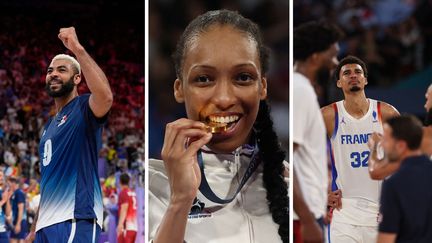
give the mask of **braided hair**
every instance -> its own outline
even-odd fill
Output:
[[[256,134],[258,145],[260,149],[260,156],[264,162],[263,175],[264,186],[265,186],[267,193],[267,199],[269,204],[269,208],[273,219],[279,226],[278,232],[283,242],[289,242],[288,238],[289,234],[289,216],[287,186],[283,178],[284,166],[283,162],[285,157],[285,153],[280,146],[277,136],[273,128],[273,122],[270,115],[270,108],[265,100],[260,102],[259,110],[254,127]]]
[[[278,233],[284,243],[289,243],[289,218],[287,185],[283,178],[284,167],[283,162],[285,157],[285,153],[279,145],[277,136],[273,128],[273,123],[270,116],[270,110],[266,100],[260,102],[260,106],[254,128],[260,150],[259,155],[263,162],[263,179],[267,194],[269,209],[272,215],[273,221],[279,225]],[[258,25],[234,11],[226,10],[208,11],[194,19],[186,28],[179,40],[177,44],[176,50],[172,56],[174,61],[177,78],[182,80],[182,67],[186,52],[194,39],[214,25],[228,25],[245,34],[255,42],[259,53],[259,57],[262,73],[265,74],[268,69],[269,57],[269,50],[263,43],[260,31]]]

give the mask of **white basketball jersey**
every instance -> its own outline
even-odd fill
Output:
[[[383,134],[383,128],[379,101],[369,99],[369,108],[366,114],[362,118],[358,119],[354,118],[346,111],[342,101],[332,104],[335,111],[335,121],[333,134],[331,135],[329,148],[332,165],[332,190],[341,189],[343,198],[346,203],[343,202],[341,211],[335,212],[334,219],[340,222],[348,223],[358,225],[376,225],[376,219],[378,212],[379,199],[381,188],[381,181],[371,179],[368,170],[368,161],[370,153],[367,143],[370,136],[375,132]]]

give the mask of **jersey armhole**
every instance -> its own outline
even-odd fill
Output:
[[[381,125],[381,126],[383,125],[382,122],[383,124],[382,119],[381,104],[381,102],[379,101],[377,101],[377,106],[378,118],[379,122]]]

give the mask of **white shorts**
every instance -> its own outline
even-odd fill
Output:
[[[333,222],[329,225],[330,229],[329,238],[329,243],[367,243],[376,242],[377,239],[378,229],[376,226],[359,226],[343,223]]]

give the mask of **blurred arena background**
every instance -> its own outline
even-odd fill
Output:
[[[348,55],[354,55],[359,57],[366,63],[369,73],[368,84],[365,90],[367,97],[385,101],[393,105],[401,112],[412,113],[423,119],[425,114],[424,106],[426,89],[432,80],[432,2],[427,0],[301,0],[294,0],[293,8],[294,27],[310,20],[317,20],[326,19],[340,26],[345,33],[346,37],[340,44],[341,49],[339,57],[344,57]],[[321,80],[316,88],[322,106],[343,99],[342,92],[337,88],[334,81]]]
[[[238,0],[234,1],[224,0],[208,0],[204,1],[194,0],[152,0],[149,4],[149,102],[149,158],[160,158],[160,153],[163,143],[165,125],[181,117],[186,117],[184,104],[177,104],[173,96],[173,84],[176,77],[171,56],[175,49],[176,43],[188,23],[197,16],[209,10],[224,9],[236,10],[243,15],[259,24],[264,37],[264,43],[272,49],[270,69],[267,75],[268,79],[268,97],[271,104],[273,118],[277,133],[284,149],[288,152],[289,127],[288,120],[289,61],[289,14],[289,0]]]
[[[0,162],[0,168],[7,175],[19,176],[21,180],[21,187],[27,194],[29,219],[34,213],[34,204],[38,195],[39,161],[37,150],[41,131],[45,122],[53,113],[53,102],[44,89],[46,69],[54,54],[66,52],[65,48],[57,36],[60,27],[75,26],[79,40],[107,75],[114,95],[114,104],[104,131],[103,146],[99,159],[99,174],[104,194],[105,222],[100,242],[116,243],[116,198],[119,191],[118,177],[121,172],[127,172],[133,176],[133,187],[137,192],[139,211],[138,221],[140,226],[136,242],[144,242],[144,93],[144,1],[136,0],[125,1],[85,0],[64,1],[44,0],[39,1],[18,0],[14,1],[0,1]],[[89,91],[83,81],[79,86],[80,94]]]

